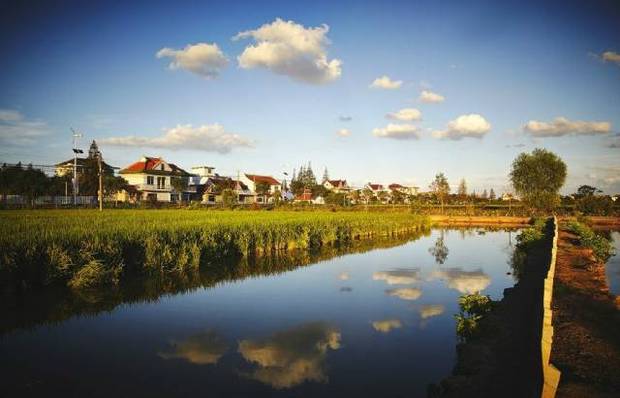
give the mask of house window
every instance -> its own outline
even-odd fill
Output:
[[[209,195],[208,197],[208,201],[210,202],[214,202],[216,201],[215,196],[216,195]]]
[[[165,187],[165,177],[157,177],[157,189],[164,189]]]
[[[153,185],[154,183],[154,177],[152,176],[147,176],[147,185]]]

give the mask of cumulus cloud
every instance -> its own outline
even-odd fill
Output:
[[[436,279],[442,280],[446,282],[448,287],[456,290],[463,294],[472,294],[476,292],[480,292],[487,288],[491,282],[491,278],[482,271],[481,269],[473,271],[465,271],[460,268],[446,268],[433,272],[430,277],[431,280]]]
[[[616,52],[612,51],[606,51],[600,55],[601,59],[606,62],[611,62],[620,65],[620,54]]]
[[[397,297],[403,300],[409,300],[411,301],[416,300],[422,295],[422,291],[417,288],[398,288],[394,289],[390,289],[384,291],[387,295]]]
[[[111,137],[99,140],[101,144],[117,146],[130,146],[174,149],[190,149],[211,152],[226,153],[230,152],[233,148],[246,147],[253,147],[253,141],[234,133],[230,133],[225,131],[224,127],[218,124],[205,125],[194,127],[189,124],[185,125],[179,125],[166,131],[163,136],[155,137],[126,136],[122,137]]]
[[[431,304],[427,305],[422,305],[419,309],[420,315],[422,319],[426,319],[432,317],[442,315],[445,310],[445,309],[444,305],[440,304]]]
[[[531,120],[526,123],[523,128],[523,131],[535,137],[557,137],[569,135],[590,135],[607,134],[611,132],[611,123],[599,121],[579,121],[581,120],[572,121],[564,117],[558,117],[550,122]]]
[[[380,332],[383,333],[388,333],[392,330],[394,329],[401,328],[402,326],[402,322],[398,319],[388,319],[384,320],[376,321],[372,322],[372,325],[375,330]]]
[[[291,388],[306,381],[327,382],[324,365],[328,350],[336,350],[340,348],[341,335],[338,330],[322,322],[313,322],[280,332],[264,340],[241,340],[238,350],[245,360],[257,365],[257,368],[246,376],[279,389]]]
[[[433,92],[429,90],[423,90],[420,94],[419,99],[421,102],[428,103],[440,103],[445,101],[445,97],[437,93]]]
[[[351,135],[352,133],[349,129],[343,128],[344,129],[339,129],[336,134],[341,137],[347,137]]]
[[[236,40],[250,38],[254,39],[255,44],[247,46],[238,58],[239,66],[244,69],[259,68],[268,69],[275,73],[288,76],[293,79],[304,83],[319,84],[330,82],[339,78],[341,74],[341,61],[337,59],[328,60],[326,48],[330,42],[327,36],[330,27],[324,24],[319,27],[307,28],[292,21],[287,21],[277,18],[274,22],[263,25],[257,29],[241,32],[232,38]]]
[[[465,137],[478,138],[484,137],[491,130],[491,125],[485,118],[478,114],[460,115],[458,118],[449,122],[445,130],[437,130],[432,133],[433,137],[442,139],[459,140]]]
[[[413,284],[420,281],[419,273],[419,269],[395,269],[397,270],[382,271],[374,272],[372,276],[373,280],[381,281],[385,281],[389,285],[402,285]]]
[[[386,114],[386,118],[395,120],[404,121],[413,121],[420,120],[422,115],[418,109],[412,108],[405,108],[395,112]]]
[[[416,126],[409,124],[390,124],[383,128],[377,128],[373,129],[372,134],[377,137],[382,138],[390,138],[400,140],[406,140],[419,139],[418,129]]]
[[[168,68],[173,70],[180,69],[184,69],[209,79],[217,77],[222,69],[227,66],[228,60],[222,52],[216,43],[211,44],[207,43],[198,43],[196,44],[190,44],[181,50],[177,50],[170,48],[163,48],[158,51],[156,55],[157,58],[172,58]]]
[[[192,364],[203,365],[216,364],[229,348],[224,339],[214,331],[210,330],[190,337],[182,341],[178,341],[172,340],[170,349],[166,351],[157,354],[164,359],[183,359]]]
[[[391,90],[398,89],[402,86],[403,82],[404,81],[398,80],[395,81],[386,75],[376,78],[372,83],[368,86],[372,88]]]
[[[26,119],[22,113],[16,110],[8,109],[0,109],[0,142],[4,145],[23,145],[32,144],[39,137],[47,134],[51,131],[44,121],[31,120]]]

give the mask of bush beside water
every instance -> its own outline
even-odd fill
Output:
[[[582,246],[592,249],[594,256],[600,261],[605,261],[614,254],[613,247],[610,241],[603,236],[595,233],[591,228],[584,224],[576,221],[568,223],[568,230],[576,235],[577,235]]]

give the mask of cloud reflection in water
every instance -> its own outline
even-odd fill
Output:
[[[298,326],[294,328],[276,333],[268,338],[260,340],[245,339],[239,342],[238,352],[249,362],[256,364],[257,368],[246,376],[279,389],[290,388],[306,381],[327,382],[328,378],[325,372],[325,361],[328,350],[336,350],[340,348],[340,331],[322,322],[313,322]]]

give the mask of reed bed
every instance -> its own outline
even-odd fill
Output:
[[[413,214],[387,214],[343,212],[262,212],[167,210],[111,210],[100,213],[94,210],[32,210],[0,212],[0,286],[19,288],[56,284],[64,284],[77,289],[116,284],[123,278],[136,274],[163,274],[188,272],[219,258],[236,255],[246,256],[270,254],[293,249],[312,249],[327,245],[347,245],[354,240],[365,238],[396,236],[429,228],[429,220],[425,217]]]

